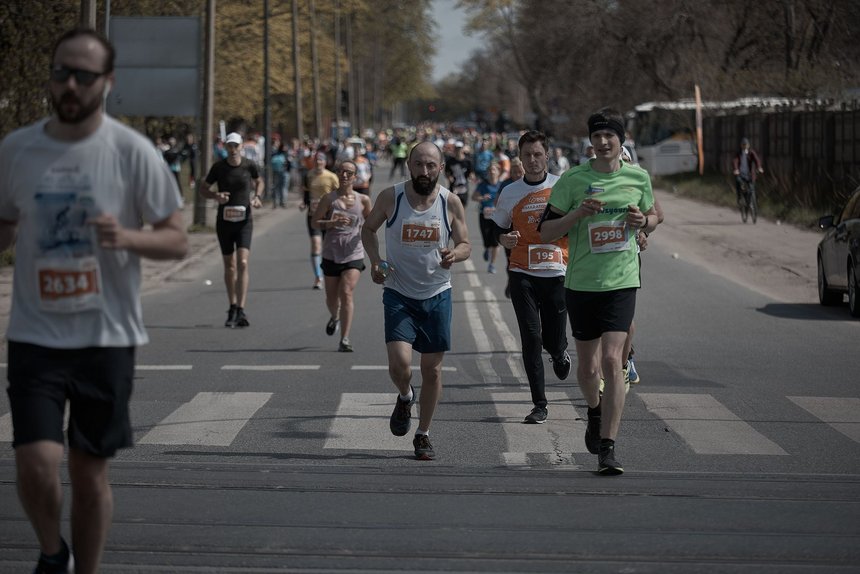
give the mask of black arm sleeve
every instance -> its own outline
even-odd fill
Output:
[[[539,222],[537,228],[539,232],[543,222],[547,220],[559,219],[564,215],[551,211],[549,203],[547,204],[545,210],[542,215]]]

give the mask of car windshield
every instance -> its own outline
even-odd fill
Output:
[[[852,219],[856,219],[860,218],[860,189],[857,189],[846,205],[839,217],[839,223]]]

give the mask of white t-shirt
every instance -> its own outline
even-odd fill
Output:
[[[92,346],[135,346],[147,343],[140,301],[140,256],[128,251],[99,248],[89,219],[100,214],[114,214],[122,227],[138,229],[143,225],[162,222],[183,205],[174,178],[154,147],[145,137],[106,115],[98,131],[81,141],[63,142],[45,135],[47,118],[12,133],[0,143],[0,219],[18,223],[12,305],[7,339],[54,348],[76,349]]]

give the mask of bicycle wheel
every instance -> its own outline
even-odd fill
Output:
[[[748,195],[745,190],[742,192],[742,196],[738,202],[743,224],[746,223],[748,218],[748,207],[749,209]]]
[[[750,196],[749,207],[749,211],[753,224],[755,224],[757,220],[757,202],[755,194],[751,192]]]

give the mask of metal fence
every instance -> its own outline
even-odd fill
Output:
[[[830,107],[806,104],[800,106],[769,110],[753,109],[718,112],[705,116],[703,121],[705,170],[711,173],[731,174],[733,158],[737,151],[742,137],[750,138],[751,146],[760,154],[765,170],[764,180],[768,193],[778,194],[782,198],[810,206],[816,206],[839,203],[860,184],[860,102],[856,101]]]

